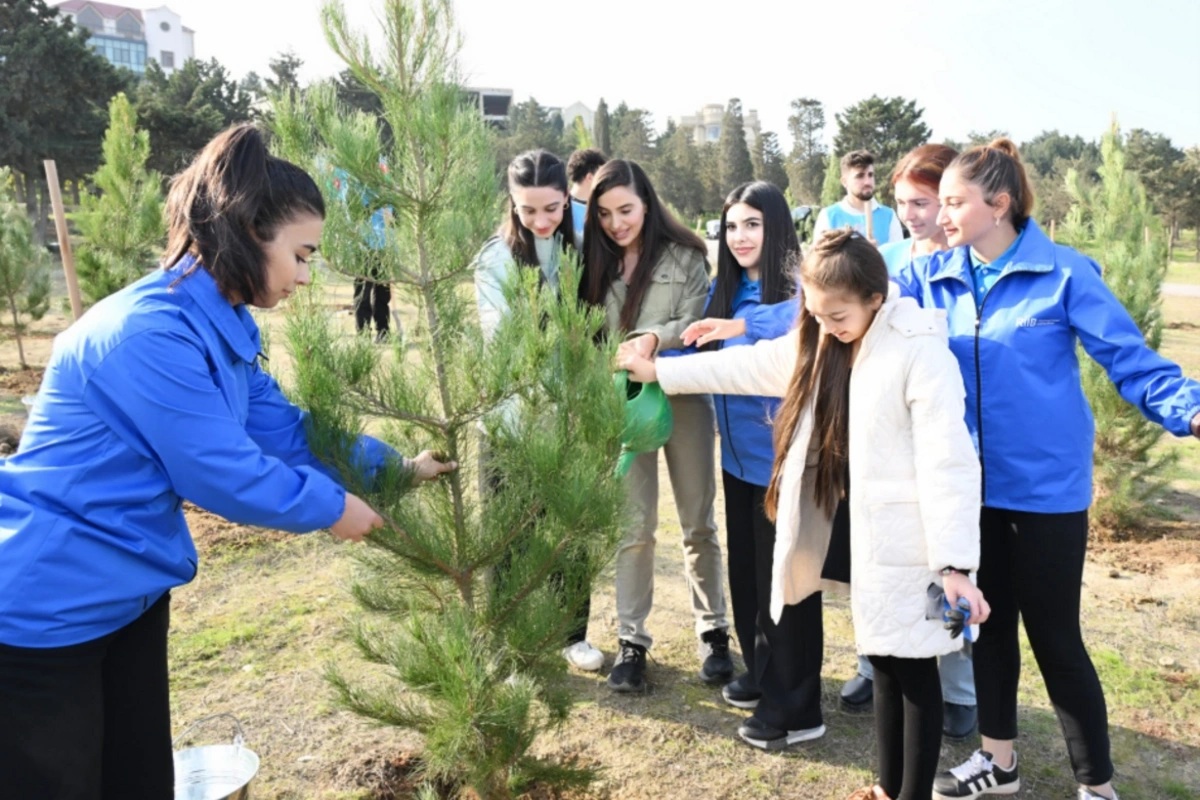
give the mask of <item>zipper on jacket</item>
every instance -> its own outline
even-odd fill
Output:
[[[974,348],[976,387],[977,421],[977,431],[981,477],[981,505],[986,505],[986,473],[984,455],[983,435],[981,369],[980,364],[980,335],[983,301],[977,307],[977,313],[975,325]],[[986,294],[982,300],[986,301]]]

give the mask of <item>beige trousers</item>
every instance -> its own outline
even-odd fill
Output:
[[[704,395],[681,395],[669,397],[675,422],[671,438],[663,448],[682,530],[685,571],[690,591],[697,635],[719,627],[728,627],[723,586],[723,559],[714,517],[715,483],[715,420],[711,397]],[[653,601],[658,494],[658,452],[638,455],[626,478],[634,522],[619,547],[616,559],[616,601],[620,638],[649,648],[653,641],[645,626]]]

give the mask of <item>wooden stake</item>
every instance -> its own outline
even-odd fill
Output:
[[[78,320],[83,313],[81,297],[70,244],[59,180],[55,160],[49,159],[44,161],[44,165],[56,224],[56,228],[63,268],[74,319]]]
[[[865,235],[868,240],[874,240],[873,229],[873,222],[872,203],[870,199],[866,201],[865,220]]]
[[[1149,245],[1151,241],[1151,235],[1148,226],[1144,226],[1144,244]]]
[[[1052,242],[1056,242],[1056,222],[1053,218],[1050,222],[1049,237]]]

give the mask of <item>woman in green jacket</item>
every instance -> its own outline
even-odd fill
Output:
[[[580,287],[580,300],[605,310],[607,335],[635,341],[639,351],[648,357],[683,347],[682,331],[702,316],[709,286],[707,250],[703,241],[673,218],[664,208],[643,169],[632,161],[616,160],[603,165],[595,177],[584,229],[584,275]],[[675,427],[664,451],[683,534],[684,559],[698,634],[702,679],[715,685],[732,679],[721,550],[713,512],[715,496],[715,420],[710,396],[680,396],[670,398]],[[617,692],[643,692],[646,653],[653,641],[644,624],[652,608],[658,493],[657,451],[638,456],[626,479],[637,520],[619,547],[616,564],[616,594],[619,652],[607,683]]]

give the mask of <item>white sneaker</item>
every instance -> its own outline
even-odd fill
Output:
[[[577,669],[585,671],[599,671],[603,665],[604,656],[602,652],[592,646],[586,639],[563,649],[562,654],[569,664]]]

